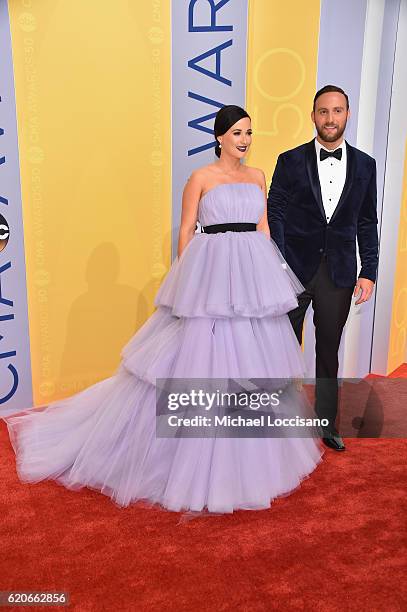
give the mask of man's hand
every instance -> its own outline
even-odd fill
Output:
[[[359,297],[355,303],[355,305],[358,305],[369,300],[372,294],[374,286],[374,282],[368,279],[364,278],[358,278],[357,283],[354,290],[354,297],[357,297],[359,293]]]

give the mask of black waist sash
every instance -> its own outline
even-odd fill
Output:
[[[202,232],[205,233],[211,234],[230,231],[237,232],[256,231],[256,224],[252,223],[227,223],[223,224],[218,224],[206,226],[202,226]]]

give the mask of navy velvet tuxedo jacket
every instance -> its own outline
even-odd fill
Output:
[[[272,238],[276,243],[287,262],[303,284],[307,284],[314,276],[319,266],[322,256],[326,255],[330,276],[335,285],[339,287],[352,287],[356,284],[357,271],[356,238],[358,242],[361,265],[360,277],[376,280],[378,256],[376,172],[375,160],[365,153],[347,144],[347,167],[345,184],[338,204],[328,224],[326,218],[321,193],[314,140],[279,155],[268,196],[268,220]]]

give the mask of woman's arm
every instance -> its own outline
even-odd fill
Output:
[[[188,180],[184,189],[182,201],[181,223],[179,232],[178,249],[178,257],[180,257],[183,251],[192,238],[195,232],[198,215],[198,208],[202,190],[200,178],[198,173],[194,172]]]
[[[270,231],[268,223],[267,212],[267,194],[266,181],[265,176],[263,171],[259,170],[261,174],[261,187],[264,194],[264,199],[265,203],[264,212],[261,219],[257,225],[257,230],[263,232],[270,239]]]

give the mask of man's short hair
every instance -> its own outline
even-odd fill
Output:
[[[337,86],[333,85],[327,85],[317,91],[314,97],[313,104],[313,110],[315,110],[315,104],[317,99],[322,95],[326,93],[335,92],[337,92],[343,94],[346,100],[347,108],[348,111],[349,109],[349,100],[348,96],[343,89]]]

